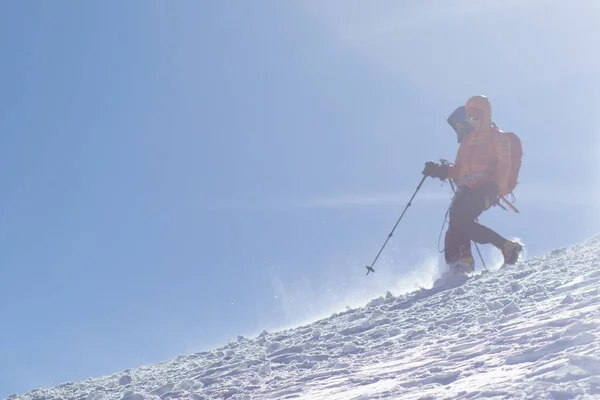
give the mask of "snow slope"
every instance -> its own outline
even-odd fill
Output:
[[[361,308],[347,310],[306,326],[280,332],[264,332],[252,339],[241,337],[221,348],[177,358],[168,362],[125,371],[111,376],[35,390],[23,395],[11,395],[10,399],[44,400],[65,399],[81,400],[214,399],[382,399],[545,399],[600,398],[600,236],[578,245],[557,249],[545,256],[526,260],[515,266],[484,273],[454,287],[423,289],[397,297],[390,294],[373,300]]]

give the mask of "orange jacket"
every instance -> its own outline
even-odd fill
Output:
[[[500,194],[506,191],[505,185],[511,170],[510,141],[496,128],[492,127],[491,106],[486,96],[474,96],[467,101],[466,107],[477,107],[485,112],[478,131],[472,131],[465,136],[459,147],[455,162],[449,169],[449,178],[454,180],[458,186],[474,187],[486,181],[491,181],[497,183]]]

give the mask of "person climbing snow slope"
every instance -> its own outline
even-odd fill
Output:
[[[466,124],[458,129],[453,125],[457,133],[457,138],[460,144],[454,164],[440,164],[430,161],[425,164],[423,175],[443,180],[450,179],[456,186],[457,190],[449,210],[448,228],[445,237],[445,259],[449,269],[454,272],[468,274],[474,273],[474,260],[471,249],[471,241],[483,244],[491,243],[501,251],[506,265],[514,265],[524,247],[519,243],[505,238],[493,230],[481,224],[477,220],[482,213],[498,203],[500,197],[512,192],[516,183],[516,175],[520,167],[520,152],[516,162],[511,151],[516,134],[500,131],[492,121],[491,105],[487,96],[479,95],[470,98],[466,103],[464,108]],[[518,151],[522,151],[519,143]]]

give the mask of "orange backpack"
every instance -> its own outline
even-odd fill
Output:
[[[507,180],[507,185],[508,191],[504,193],[500,193],[500,196],[505,196],[512,193],[519,182],[518,183],[518,178],[520,170],[522,163],[522,159],[523,153],[521,141],[519,137],[513,132],[506,132],[500,131],[502,134],[507,135],[510,141],[511,145],[511,171]]]

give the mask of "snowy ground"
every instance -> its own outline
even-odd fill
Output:
[[[275,333],[264,332],[255,339],[240,337],[222,348],[178,358],[169,362],[126,371],[112,376],[61,385],[55,388],[39,389],[10,399],[44,400],[65,399],[81,400],[214,399],[375,399],[545,399],[600,398],[600,236],[580,245],[556,250],[546,256],[523,261],[516,266],[489,272],[476,276],[459,286],[436,289],[424,289],[397,297],[390,295],[376,299],[363,307],[338,313],[310,325]]]

